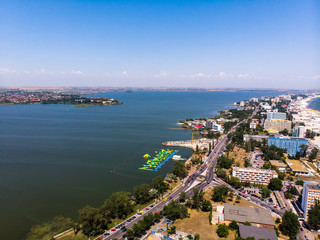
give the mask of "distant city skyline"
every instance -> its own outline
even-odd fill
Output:
[[[105,1],[23,1],[5,0],[1,2],[0,15],[0,86],[68,86],[149,87],[236,88],[286,88],[291,89],[320,87],[320,20],[319,16],[320,2],[315,0],[305,1],[277,1],[273,0],[245,1]]]

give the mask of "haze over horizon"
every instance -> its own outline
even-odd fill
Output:
[[[264,1],[156,1],[25,1],[3,0],[0,9],[0,29],[1,33],[0,44],[0,86],[97,86],[120,87],[180,87],[211,88],[320,88],[320,50],[319,46],[320,26],[320,2],[315,0],[305,1]]]

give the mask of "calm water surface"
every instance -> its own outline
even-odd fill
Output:
[[[308,107],[312,109],[320,111],[320,98],[316,98],[314,99],[310,102],[310,103]]]
[[[146,153],[151,154],[162,148],[161,143],[168,140],[181,140],[190,139],[190,131],[178,129],[176,123],[181,119],[213,116],[220,110],[232,107],[234,102],[264,95],[279,95],[275,92],[254,92],[141,92],[125,93],[121,92],[103,93],[95,95],[113,98],[123,101],[123,105],[113,106],[78,108],[71,105],[22,105],[0,106],[0,239],[8,239],[17,240],[24,239],[26,234],[32,225],[47,221],[53,217],[60,214],[76,218],[77,210],[85,205],[100,206],[107,197],[114,191],[131,191],[134,186],[146,182],[150,183],[152,178],[160,174],[164,175],[173,167],[173,161],[169,161],[157,172],[142,171],[138,169],[144,162],[142,156]],[[191,153],[188,149],[179,149],[183,157],[189,157]]]

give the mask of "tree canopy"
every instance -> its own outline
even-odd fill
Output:
[[[279,228],[282,233],[283,234],[290,237],[290,239],[296,239],[299,229],[299,225],[298,216],[292,212],[286,211],[282,217],[282,222],[279,226]]]
[[[317,200],[313,208],[311,208],[308,212],[308,222],[312,228],[316,229],[320,229],[320,204]]]
[[[278,178],[272,178],[269,183],[268,186],[269,189],[273,191],[276,190],[281,190],[281,189],[283,186],[282,181]]]
[[[147,203],[151,199],[150,192],[151,188],[149,184],[142,184],[135,187],[134,186],[133,194],[135,198],[136,203],[141,204]]]
[[[185,164],[185,162],[179,161],[180,162],[176,162],[173,168],[172,173],[179,177],[180,179],[181,177],[181,179],[186,177],[187,175],[187,170]]]
[[[227,225],[225,224],[219,224],[217,229],[216,231],[217,235],[221,238],[226,238],[229,234],[229,230]]]
[[[218,186],[213,189],[212,200],[215,202],[224,202],[226,198],[229,191],[230,191],[229,188],[224,185],[220,185],[222,186]]]
[[[174,221],[177,219],[182,219],[189,216],[188,213],[187,207],[184,205],[180,204],[176,201],[171,201],[168,205],[163,208],[164,213],[167,215],[167,218],[173,221]]]

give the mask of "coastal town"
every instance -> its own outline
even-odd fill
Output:
[[[180,120],[177,124],[182,128],[190,129],[192,139],[164,142],[163,145],[171,147],[185,147],[193,150],[193,154],[187,161],[176,161],[173,170],[163,178],[159,176],[154,179],[152,185],[145,184],[135,187],[132,196],[122,192],[112,194],[103,207],[97,210],[81,209],[78,223],[72,228],[53,237],[53,239],[84,239],[88,237],[101,240],[114,239],[148,239],[152,240],[169,239],[248,239],[303,239],[307,240],[320,239],[320,160],[319,156],[320,112],[308,108],[310,101],[320,97],[318,93],[299,95],[295,94],[256,98],[235,103],[236,108],[220,111],[218,115],[207,118]],[[109,212],[106,216],[106,208]]]
[[[17,104],[72,104],[79,107],[92,106],[97,106],[114,105],[123,104],[119,101],[114,99],[109,98],[91,97],[86,97],[79,94],[62,91],[50,91],[46,90],[46,91],[41,90],[33,91],[29,91],[17,89],[12,90],[8,90],[0,91],[0,104],[4,105]]]

